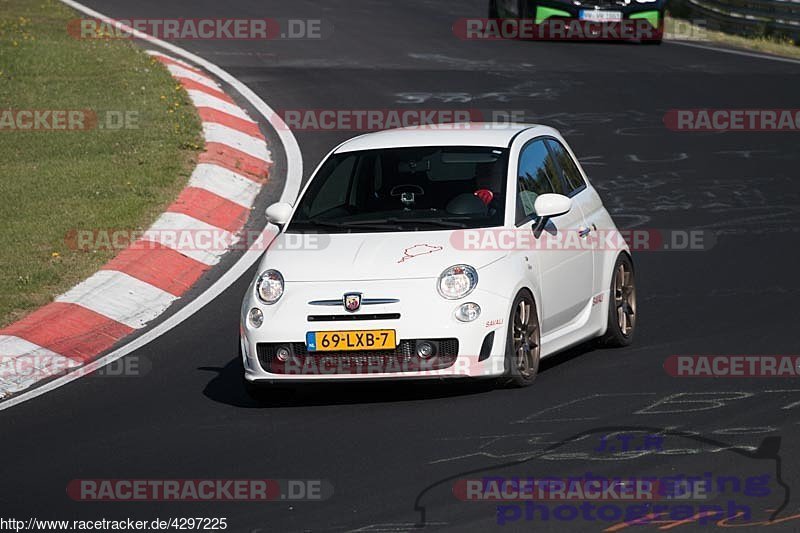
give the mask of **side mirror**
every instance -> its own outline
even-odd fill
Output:
[[[269,222],[281,227],[287,223],[292,213],[293,207],[287,203],[279,202],[281,203],[275,203],[269,206],[266,210],[266,215]]]
[[[533,230],[537,237],[541,234],[549,219],[568,213],[572,207],[572,200],[564,195],[548,193],[544,194],[538,196],[534,204],[535,213],[539,216],[538,221]]]

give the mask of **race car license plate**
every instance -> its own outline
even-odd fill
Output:
[[[622,20],[622,12],[618,11],[588,10],[581,10],[579,13],[579,19],[596,22],[610,22]]]
[[[357,331],[342,331],[308,332],[306,336],[306,343],[308,351],[338,351],[379,350],[390,350],[396,348],[396,330],[359,330]]]

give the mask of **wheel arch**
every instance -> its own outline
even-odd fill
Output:
[[[628,257],[631,263],[634,273],[636,272],[634,259],[629,249],[625,248],[614,254],[606,254],[602,269],[602,283],[604,298],[602,303],[599,307],[600,316],[603,317],[601,330],[597,336],[601,337],[607,333],[608,325],[606,318],[609,312],[609,307],[611,304],[612,297],[610,289],[612,279],[615,266],[619,257],[624,255]]]

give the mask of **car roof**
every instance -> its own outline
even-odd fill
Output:
[[[467,146],[508,147],[516,135],[527,130],[541,130],[540,134],[558,134],[551,128],[544,125],[512,123],[506,124],[472,122],[462,123],[431,125],[420,127],[409,127],[380,131],[359,136],[345,142],[336,149],[336,153],[389,148],[427,146]]]

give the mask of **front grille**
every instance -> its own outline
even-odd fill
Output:
[[[309,315],[306,319],[310,322],[350,321],[375,320],[389,320],[398,319],[402,316],[398,313],[388,313],[384,314],[360,314],[338,315]]]
[[[302,342],[288,343],[261,343],[257,345],[257,354],[260,365],[266,372],[285,375],[310,375],[392,373],[413,372],[438,370],[452,366],[457,360],[459,341],[454,339],[423,339],[435,345],[436,355],[428,359],[422,359],[416,353],[417,344],[424,340],[401,340],[394,350],[334,352],[308,352],[306,345]],[[281,346],[291,350],[291,356],[288,362],[282,362],[277,359],[277,351]]]

